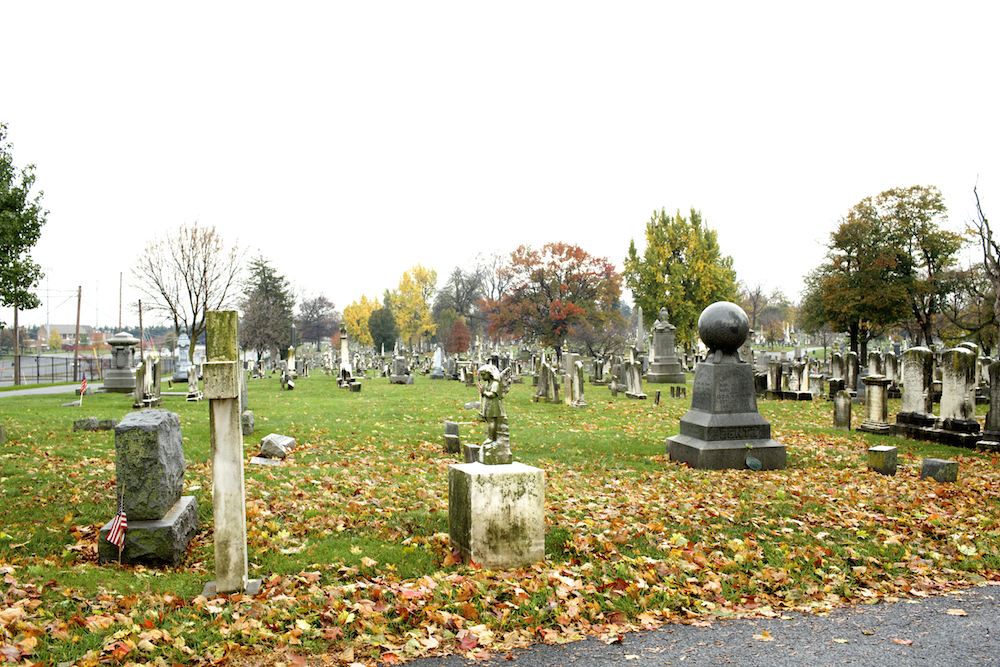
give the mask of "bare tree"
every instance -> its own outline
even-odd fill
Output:
[[[991,227],[982,209],[976,186],[974,192],[976,202],[977,218],[972,224],[979,237],[984,256],[983,269],[993,288],[993,308],[996,318],[1000,321],[1000,244],[994,239]]]
[[[752,288],[749,284],[741,283],[738,293],[740,304],[746,312],[749,317],[751,330],[757,331],[757,320],[763,309],[767,307],[769,300],[762,282],[758,282]]]
[[[318,349],[322,340],[332,336],[338,329],[342,318],[340,312],[335,309],[335,304],[327,299],[324,294],[320,294],[319,296],[304,300],[299,304],[298,325],[300,335],[303,341],[315,342]]]
[[[190,226],[184,224],[172,235],[162,240],[154,236],[140,255],[137,263],[132,269],[138,288],[153,300],[147,309],[161,312],[172,321],[175,333],[186,332],[192,342],[191,350],[192,358],[198,337],[205,331],[207,312],[234,307],[239,278],[246,251],[236,244],[228,248],[214,227],[204,228],[195,223]]]

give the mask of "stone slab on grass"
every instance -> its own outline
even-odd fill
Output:
[[[284,459],[288,453],[296,445],[296,441],[293,437],[272,433],[262,439],[261,442],[260,456],[273,459]]]
[[[161,519],[146,521],[134,520],[128,514],[128,523],[122,555],[122,563],[139,563],[153,565],[175,566],[179,564],[188,545],[197,532],[198,525],[197,502],[194,496],[182,496]],[[106,539],[112,524],[111,520],[101,528],[98,543],[99,563],[117,562],[119,555],[118,548]]]
[[[545,475],[543,470],[520,463],[497,465],[486,465],[479,463],[452,464],[449,469],[449,529],[451,548],[460,553],[464,562],[471,561],[487,569],[512,569],[527,566],[544,559],[545,520],[544,515]]]
[[[957,481],[958,471],[958,462],[933,458],[924,458],[922,464],[920,478],[931,478],[940,483],[951,483]]]

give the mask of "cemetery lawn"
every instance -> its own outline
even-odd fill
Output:
[[[776,616],[793,609],[821,613],[837,606],[933,594],[953,587],[1000,580],[1000,474],[995,457],[954,448],[832,430],[832,403],[758,401],[775,438],[788,446],[788,468],[771,472],[693,470],[666,459],[663,439],[675,433],[691,399],[669,399],[634,401],[588,385],[586,409],[531,403],[531,385],[514,385],[506,401],[515,459],[546,470],[546,560],[517,571],[490,571],[456,562],[448,546],[448,466],[458,459],[442,450],[443,420],[474,421],[462,405],[477,398],[474,388],[417,376],[415,386],[389,385],[386,379],[367,379],[360,395],[339,390],[334,379],[315,373],[284,393],[274,377],[248,383],[257,432],[246,438],[248,461],[262,436],[275,432],[295,437],[299,445],[280,467],[246,466],[250,575],[264,580],[261,594],[203,598],[200,592],[214,570],[208,405],[166,396],[164,406],[181,416],[187,466],[184,492],[198,499],[200,530],[177,568],[97,565],[97,532],[114,515],[114,432],[72,432],[72,420],[90,416],[119,419],[130,410],[132,396],[109,394],[86,397],[82,408],[59,408],[67,394],[0,398],[0,418],[10,437],[0,448],[0,591],[0,652],[9,663],[60,665],[269,663],[382,664],[453,651],[480,658],[534,642],[565,642],[591,633],[613,638],[623,631],[674,622],[710,624],[714,619],[752,615]],[[866,449],[873,444],[898,445],[900,469],[895,477],[882,476],[866,470]],[[927,455],[960,462],[959,482],[949,485],[919,479],[920,460]],[[461,425],[462,439],[482,440],[483,425]],[[863,421],[863,406],[854,406],[853,424]],[[890,420],[900,406],[890,400]]]

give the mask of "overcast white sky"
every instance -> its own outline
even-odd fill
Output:
[[[118,325],[119,275],[124,272],[124,322],[137,323],[129,259],[153,236],[195,221],[265,256],[306,297],[323,293],[341,309],[362,295],[377,298],[415,263],[437,269],[440,287],[454,266],[467,266],[476,254],[565,240],[622,265],[631,238],[643,248],[645,225],[654,210],[700,209],[743,280],[798,297],[804,275],[821,261],[828,235],[855,202],[894,186],[937,185],[945,195],[952,229],[963,228],[973,211],[972,189],[976,183],[987,214],[1000,215],[1000,143],[996,38],[1000,2],[736,3],[436,2],[152,3],[8,2],[2,8],[0,111],[18,166],[34,162],[49,217],[33,256],[49,274],[39,286],[49,305],[21,315],[24,325],[75,321],[77,286],[83,286],[83,324]]]

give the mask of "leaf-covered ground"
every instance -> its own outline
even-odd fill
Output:
[[[261,594],[202,597],[199,592],[214,570],[206,404],[168,403],[182,417],[188,466],[184,491],[198,498],[201,529],[180,567],[168,569],[96,564],[96,533],[114,510],[114,441],[111,433],[72,433],[71,420],[82,416],[121,417],[128,399],[111,395],[88,398],[81,413],[58,408],[59,397],[0,398],[0,414],[12,438],[0,448],[0,483],[5,516],[0,534],[2,660],[23,664],[197,664],[222,662],[355,664],[398,663],[414,657],[454,652],[481,659],[535,642],[567,642],[591,633],[612,638],[627,630],[673,622],[708,624],[721,617],[777,615],[790,608],[821,613],[836,606],[933,593],[999,576],[1000,554],[1000,475],[995,458],[961,450],[830,430],[831,403],[760,402],[776,438],[788,446],[789,468],[775,472],[697,471],[668,461],[663,440],[675,432],[690,400],[632,401],[589,386],[586,409],[530,403],[530,385],[515,385],[507,401],[515,457],[546,470],[546,560],[519,571],[489,571],[455,562],[447,538],[447,472],[456,459],[440,445],[444,419],[473,421],[462,406],[475,392],[452,382],[419,379],[413,387],[368,379],[361,394],[343,393],[330,378],[315,375],[299,381],[294,392],[281,392],[275,379],[251,382],[251,406],[257,414],[257,433],[248,443],[272,431],[293,435],[300,445],[280,468],[247,467],[247,515],[251,576],[263,579]],[[923,456],[957,459],[961,467],[959,483],[946,486],[918,478]],[[866,449],[875,443],[900,446],[900,470],[887,478],[866,470]],[[463,438],[481,439],[482,426],[464,424]]]

